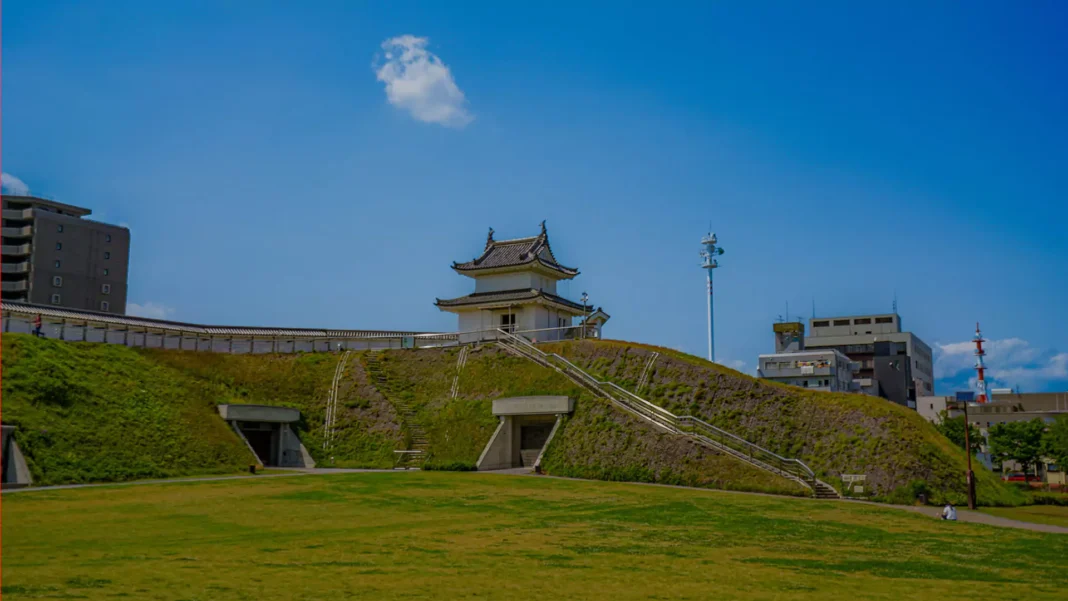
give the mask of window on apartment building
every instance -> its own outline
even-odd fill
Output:
[[[59,260],[55,260],[54,263],[54,268],[58,268],[57,269],[61,267],[61,261]]]
[[[62,250],[62,244],[61,242],[57,242],[55,247],[57,251],[60,250]]]
[[[58,224],[60,225],[57,225],[57,233],[63,233],[64,229],[64,227],[62,224]]]
[[[109,302],[107,301],[101,301],[100,306],[100,310],[105,312],[109,311]]]
[[[110,259],[110,252],[106,252],[108,251],[104,252],[104,259],[106,260]]]
[[[53,276],[52,281],[52,285],[55,287],[62,287],[63,281],[62,277],[60,276]]]
[[[101,287],[101,292],[106,295],[110,293],[111,289],[111,285],[109,284],[103,284]]]
[[[850,325],[850,321],[847,319],[840,319],[838,320],[834,320],[834,322],[833,322],[835,326],[846,326]]]
[[[56,293],[58,294],[52,294],[51,299],[51,303],[57,305],[61,303],[61,298],[60,294]]]
[[[105,241],[107,242],[111,242],[112,240],[112,236],[109,234],[108,233],[105,237]]]
[[[829,321],[815,321],[812,323],[812,327],[825,327],[829,326]]]
[[[854,320],[854,324],[858,325],[865,324],[871,324],[871,319],[869,318],[863,318],[861,319],[856,319]]]
[[[109,274],[109,269],[107,268],[106,267],[103,271],[103,275],[106,276],[110,275]]]
[[[893,321],[892,317],[877,317],[879,318],[875,318],[875,323],[878,324],[888,324],[893,322]]]

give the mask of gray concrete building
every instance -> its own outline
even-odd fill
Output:
[[[853,316],[813,318],[809,320],[809,335],[805,339],[805,345],[809,350],[822,349],[837,349],[859,364],[857,379],[862,392],[882,397],[915,409],[917,397],[934,396],[933,356],[930,347],[914,334],[902,331],[900,315],[894,314]]]
[[[116,314],[126,314],[130,232],[126,228],[85,219],[92,210],[38,197],[3,194],[2,199],[2,300],[54,306]]]

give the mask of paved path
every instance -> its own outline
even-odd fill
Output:
[[[1027,522],[991,515],[976,511],[957,509],[958,521],[996,526],[1030,530],[1040,532],[1068,534],[1068,528],[1060,526]],[[891,506],[930,516],[937,519],[941,516],[942,508],[929,506]]]
[[[86,488],[131,486],[187,482],[203,482],[248,479],[275,478],[354,473],[394,472],[407,470],[368,469],[294,468],[284,472],[251,475],[211,476],[137,481],[116,483],[85,484],[22,488],[3,490],[3,494],[26,493],[30,492]],[[1019,521],[978,512],[958,509],[958,521],[1041,532],[1068,534],[1068,528],[1059,526]],[[897,509],[922,514],[937,520],[940,516],[943,508],[928,506],[904,506],[862,501],[839,500],[843,502],[871,505],[877,507]],[[785,497],[763,493],[750,493],[738,491],[724,491],[650,483],[628,483],[646,486],[656,486],[712,492],[763,496],[781,498]],[[515,468],[482,472],[491,474],[533,476],[532,468]],[[815,502],[835,502],[837,501],[810,499]],[[562,478],[551,476],[537,476],[571,480],[575,478]],[[808,497],[796,497],[802,499]]]

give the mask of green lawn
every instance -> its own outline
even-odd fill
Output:
[[[3,496],[3,598],[36,598],[236,600],[241,599],[751,599],[1061,599],[1068,584],[1068,536],[946,522],[878,506],[626,484],[463,473],[410,472],[309,476],[30,492]]]
[[[1042,505],[1036,505],[1012,508],[984,508],[980,510],[985,513],[1001,517],[1028,522],[1061,526],[1068,527],[1068,506]]]

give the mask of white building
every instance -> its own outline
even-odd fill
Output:
[[[830,392],[851,392],[855,390],[853,383],[855,371],[855,364],[841,352],[833,349],[825,350],[807,350],[764,355],[759,356],[758,376],[764,379],[816,390]]]
[[[830,392],[854,392],[857,388],[854,384],[855,375],[858,365],[836,349],[822,349],[814,350],[805,348],[804,325],[800,322],[773,323],[776,353],[758,356],[758,377],[769,380],[801,387]]]
[[[572,335],[573,320],[594,314],[598,318],[591,320],[589,335],[600,337],[600,328],[609,316],[602,311],[557,295],[557,281],[574,279],[579,273],[578,269],[564,266],[553,255],[543,220],[540,233],[533,237],[496,241],[491,228],[484,249],[479,257],[464,263],[454,262],[452,267],[457,273],[475,280],[475,289],[472,294],[452,299],[436,299],[435,304],[440,310],[457,314],[461,343],[496,338],[498,328],[514,332],[525,332],[527,337],[540,341],[561,339]]]

